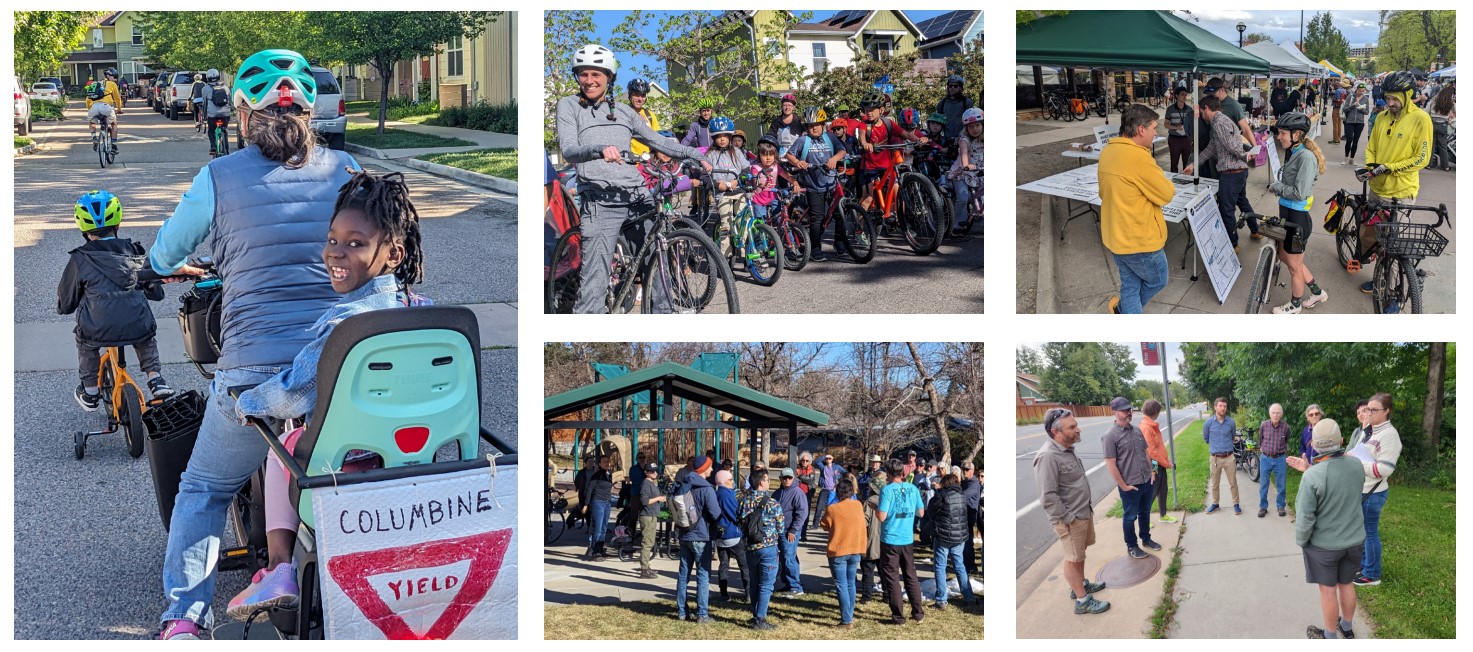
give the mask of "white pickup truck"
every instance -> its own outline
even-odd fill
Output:
[[[166,94],[163,99],[164,113],[170,120],[193,119],[188,107],[190,92],[193,87],[195,73],[187,71],[168,72],[171,77],[166,86]]]

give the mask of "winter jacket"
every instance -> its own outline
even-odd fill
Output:
[[[1428,165],[1433,134],[1431,119],[1427,112],[1411,103],[1412,90],[1394,94],[1403,102],[1402,115],[1397,119],[1388,111],[1378,112],[1376,121],[1382,127],[1370,130],[1365,151],[1364,163],[1368,167],[1383,165],[1391,172],[1370,179],[1370,190],[1380,197],[1406,199],[1417,196],[1420,187],[1419,172]]]
[[[684,491],[689,491],[697,509],[697,517],[691,527],[682,529],[680,533],[680,540],[684,542],[704,542],[712,540],[711,532],[712,526],[720,521],[722,512],[714,489],[706,479],[695,473],[686,475]]]
[[[926,517],[934,526],[934,536],[939,545],[949,547],[964,543],[969,536],[971,523],[968,518],[966,499],[959,486],[941,488],[927,506]]]
[[[1270,186],[1270,191],[1279,197],[1279,204],[1290,209],[1307,212],[1313,208],[1313,187],[1318,177],[1318,161],[1316,156],[1301,144],[1291,149],[1288,158],[1280,168],[1278,178]]]
[[[69,252],[70,256],[58,286],[58,314],[77,313],[75,333],[79,341],[94,347],[127,346],[153,339],[156,334],[156,322],[147,301],[162,301],[164,294],[161,283],[156,281],[140,283],[136,273],[148,264],[142,245],[126,238],[110,238],[91,241]]]
[[[731,489],[724,486],[719,486],[715,489],[717,498],[721,511],[721,515],[717,522],[713,535],[713,539],[724,540],[739,538],[743,536],[742,530],[738,518],[738,502],[736,493]]]
[[[784,533],[796,535],[800,534],[807,519],[809,508],[807,497],[794,485],[787,488],[778,490],[773,494],[781,508],[784,519]]]
[[[864,503],[864,514],[867,532],[866,531],[867,541],[863,559],[876,562],[881,556],[882,523],[878,517],[878,509],[880,498],[879,492],[874,492]]]
[[[1343,104],[1341,110],[1345,124],[1363,124],[1367,121],[1367,117],[1371,112],[1371,100],[1369,95],[1363,95],[1358,101],[1353,98],[1349,98]]]
[[[1117,255],[1154,252],[1163,249],[1166,241],[1166,228],[1162,207],[1170,202],[1175,193],[1174,184],[1166,178],[1151,152],[1128,138],[1116,137],[1110,139],[1102,152],[1098,170],[1099,189],[1101,202],[1101,232],[1104,246]]]

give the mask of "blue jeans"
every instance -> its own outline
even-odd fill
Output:
[[[856,577],[860,561],[860,554],[830,557],[830,569],[836,585],[841,613],[841,624],[852,623],[857,595]]]
[[[173,512],[163,567],[163,585],[168,606],[161,618],[162,622],[184,619],[208,627],[214,623],[210,607],[213,602],[217,568],[226,516],[237,492],[265,460],[268,448],[265,441],[253,427],[238,425],[235,414],[235,400],[227,394],[228,387],[263,383],[281,370],[276,367],[242,367],[217,371],[193,453],[181,480]]]
[[[1277,489],[1276,500],[1276,505],[1279,510],[1284,510],[1286,506],[1286,456],[1281,456],[1276,458],[1265,455],[1260,455],[1260,477],[1259,481],[1260,509],[1268,509],[1267,497],[1269,480],[1272,479]]]
[[[1364,542],[1361,566],[1361,574],[1372,579],[1379,579],[1382,574],[1381,560],[1382,556],[1382,544],[1379,534],[1379,523],[1381,515],[1388,498],[1388,490],[1382,490],[1368,495],[1363,502],[1363,512],[1366,537]]]
[[[773,594],[779,567],[777,546],[770,546],[747,552],[748,564],[754,577],[755,591],[751,593],[753,614],[756,619],[762,620],[766,618],[770,601]]]
[[[676,593],[677,611],[682,620],[687,614],[688,583],[693,569],[697,585],[697,616],[702,617],[708,616],[709,578],[713,547],[710,541],[682,541],[680,548],[680,562],[678,574],[678,585]]]
[[[1124,513],[1123,522],[1124,538],[1128,548],[1138,547],[1137,532],[1136,524],[1138,523],[1139,539],[1150,541],[1150,516],[1152,499],[1154,495],[1152,483],[1148,482],[1136,485],[1136,491],[1128,491],[1117,489],[1121,499]]]
[[[1163,249],[1152,252],[1122,255],[1114,253],[1114,259],[1120,275],[1121,285],[1119,310],[1126,314],[1141,314],[1145,304],[1168,284],[1168,265],[1166,256]]]
[[[781,568],[780,573],[789,591],[800,592],[804,591],[801,581],[799,563],[797,555],[798,542],[788,542],[785,534],[779,536],[778,548],[781,559]]]
[[[971,603],[974,598],[970,585],[969,579],[963,563],[964,553],[964,543],[960,543],[953,546],[944,546],[937,543],[934,549],[934,570],[936,585],[936,592],[934,597],[938,605],[945,605],[948,601],[947,578],[948,564],[958,579],[960,591],[967,603]],[[1149,520],[1149,508],[1144,513]]]
[[[952,181],[952,185],[955,197],[953,205],[954,213],[954,222],[969,221],[974,217],[970,215],[970,187],[966,182],[964,178],[959,178]]]
[[[605,541],[607,526],[612,505],[607,500],[593,500],[589,505],[590,531],[589,538],[590,548]]]

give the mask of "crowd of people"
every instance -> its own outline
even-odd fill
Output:
[[[1315,206],[1315,185],[1326,170],[1326,156],[1315,141],[1321,110],[1333,115],[1334,132],[1330,144],[1344,143],[1344,165],[1357,165],[1356,178],[1369,182],[1369,190],[1378,200],[1414,203],[1420,188],[1420,170],[1429,164],[1433,148],[1433,118],[1446,122],[1454,118],[1454,85],[1429,82],[1426,76],[1398,70],[1378,79],[1369,91],[1361,81],[1352,89],[1343,84],[1321,94],[1309,83],[1291,91],[1282,79],[1271,92],[1266,107],[1248,107],[1229,95],[1227,81],[1217,76],[1207,80],[1194,104],[1187,86],[1178,86],[1163,115],[1143,104],[1130,105],[1121,115],[1119,135],[1110,139],[1100,156],[1099,173],[1101,237],[1119,269],[1120,293],[1109,301],[1111,313],[1139,313],[1167,283],[1166,226],[1162,209],[1176,194],[1175,184],[1165,178],[1151,147],[1161,118],[1166,122],[1170,170],[1218,180],[1217,207],[1235,252],[1240,251],[1238,218],[1243,215],[1253,240],[1262,239],[1256,212],[1247,195],[1249,170],[1258,163],[1248,154],[1263,143],[1254,132],[1250,117],[1272,110],[1274,140],[1283,152],[1283,164],[1270,184],[1287,237],[1277,245],[1277,255],[1291,275],[1291,299],[1273,313],[1294,315],[1329,299],[1306,264],[1305,252],[1314,224],[1309,213]],[[1361,163],[1355,162],[1364,125],[1374,124],[1378,117],[1388,129],[1365,129],[1367,140]],[[1192,141],[1199,142],[1196,167],[1192,163]],[[1369,294],[1370,281],[1360,289]]]
[[[614,491],[611,454],[603,456],[574,479],[588,523],[587,561],[605,560],[609,519],[616,495],[625,508],[619,519],[637,533],[640,579],[658,579],[650,565],[659,530],[668,525],[680,544],[675,598],[677,619],[708,623],[713,574],[719,599],[746,601],[753,615],[747,624],[760,631],[777,627],[768,617],[772,597],[801,597],[807,593],[799,550],[803,544],[823,545],[839,606],[837,626],[853,628],[855,604],[878,599],[889,605],[892,624],[906,623],[905,604],[908,600],[911,621],[922,622],[927,607],[946,610],[952,596],[947,577],[955,577],[955,591],[966,604],[980,604],[980,597],[973,594],[970,577],[981,577],[980,552],[983,488],[981,475],[971,461],[948,469],[911,451],[890,460],[874,454],[864,463],[841,464],[831,455],[800,454],[796,465],[777,470],[775,487],[771,471],[759,463],[740,479],[732,459],[717,463],[714,451],[690,459],[668,483],[662,479],[662,467],[638,454],[622,490]],[[915,546],[930,547],[936,590],[924,595],[916,568]],[[692,601],[690,581],[696,584]]]
[[[1356,429],[1347,437],[1317,403],[1305,407],[1305,427],[1293,438],[1282,405],[1274,403],[1257,429],[1260,472],[1258,518],[1268,517],[1268,491],[1270,483],[1276,486],[1275,506],[1279,517],[1287,517],[1287,468],[1303,473],[1294,505],[1296,543],[1302,548],[1307,583],[1319,585],[1324,623],[1307,628],[1309,638],[1354,638],[1355,587],[1378,586],[1382,580],[1382,545],[1379,526],[1388,495],[1387,480],[1395,470],[1403,445],[1391,420],[1392,396],[1382,391],[1355,406]],[[1045,414],[1044,426],[1048,439],[1035,455],[1033,464],[1042,507],[1050,519],[1064,552],[1064,574],[1076,614],[1096,614],[1109,610],[1109,603],[1092,595],[1106,588],[1105,583],[1084,580],[1085,550],[1095,542],[1093,501],[1083,465],[1074,450],[1082,434],[1076,417],[1067,409],[1051,409]],[[1134,407],[1129,400],[1117,396],[1110,405],[1115,419],[1103,440],[1105,460],[1123,505],[1123,536],[1130,557],[1145,558],[1144,548],[1161,549],[1150,537],[1150,514],[1153,495],[1161,498],[1161,514],[1165,516],[1165,471],[1173,462],[1163,446],[1159,425],[1154,421],[1162,406],[1152,399],[1141,406],[1145,416],[1138,427],[1132,421]],[[1227,398],[1216,398],[1213,415],[1203,422],[1202,436],[1209,449],[1210,502],[1205,514],[1223,512],[1219,478],[1227,475],[1234,515],[1241,515],[1235,461],[1235,446],[1242,433],[1229,413]]]
[[[628,219],[642,219],[632,236],[636,250],[654,224],[654,193],[659,179],[655,171],[678,172],[676,192],[689,192],[691,215],[699,222],[715,219],[716,241],[725,254],[733,221],[744,205],[750,204],[755,216],[765,218],[780,186],[803,196],[809,213],[810,260],[827,261],[822,245],[826,215],[843,174],[833,174],[843,164],[857,169],[852,192],[868,211],[874,194],[859,192],[900,163],[896,153],[875,147],[909,142],[939,151],[940,171],[932,181],[952,189],[957,223],[982,219],[968,212],[971,191],[962,174],[983,169],[983,113],[965,93],[965,78],[954,73],[947,79],[947,94],[928,116],[913,108],[896,107],[888,93],[869,91],[854,108],[848,105],[799,107],[795,95],[782,95],[778,114],[755,143],[710,101],[702,101],[681,137],[664,128],[647,105],[651,84],[643,78],[628,82],[626,104],[615,98],[618,66],[615,54],[603,45],[588,44],[575,53],[572,70],[579,83],[579,94],[561,99],[555,111],[560,158],[575,166],[582,205],[580,295],[573,312],[601,312],[613,244]],[[834,253],[846,256],[843,219],[834,219]],[[651,156],[646,162],[631,165],[624,161],[623,152]],[[549,158],[544,182],[550,184],[557,175]]]

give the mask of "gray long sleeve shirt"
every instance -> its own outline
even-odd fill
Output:
[[[614,120],[610,121],[607,99],[593,106],[583,106],[580,96],[569,96],[560,100],[557,106],[557,131],[562,157],[576,166],[580,193],[590,189],[619,190],[628,191],[642,187],[645,181],[636,166],[602,160],[602,150],[610,146],[626,151],[632,139],[637,139],[656,151],[665,153],[672,157],[705,161],[700,152],[659,134],[627,104],[615,104]]]
[[[1210,144],[1201,154],[1200,161],[1204,163],[1210,160],[1217,160],[1217,169],[1221,171],[1246,169],[1249,165],[1242,144],[1241,128],[1224,112],[1219,111],[1211,120],[1212,136]]]
[[[1367,117],[1371,112],[1371,103],[1369,95],[1363,95],[1358,99],[1351,97],[1346,100],[1341,109],[1344,120],[1344,122],[1354,124],[1362,124],[1366,122]]]
[[[1068,524],[1080,518],[1092,518],[1091,494],[1084,467],[1072,448],[1064,448],[1050,437],[1036,453],[1033,463],[1041,507],[1053,524]]]

